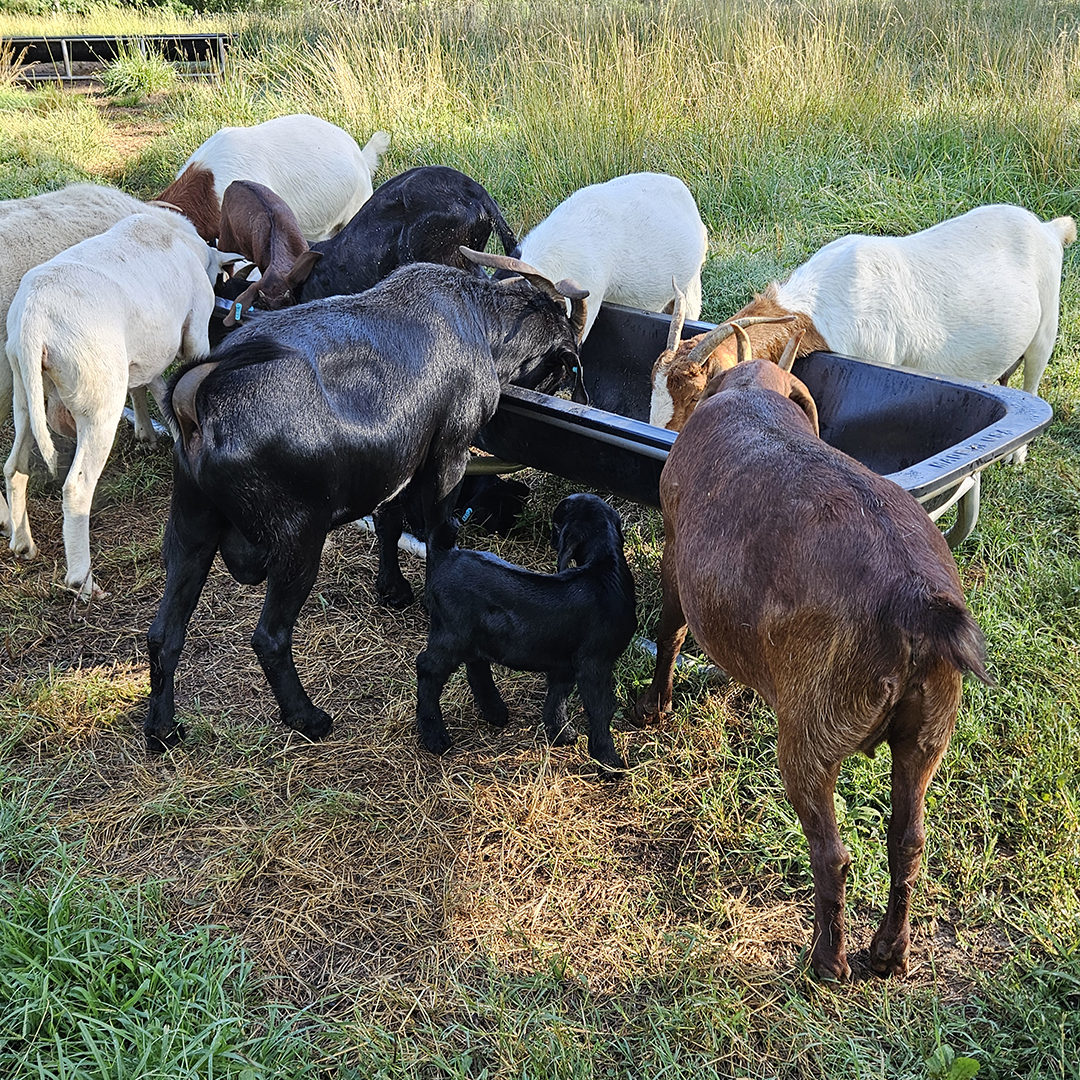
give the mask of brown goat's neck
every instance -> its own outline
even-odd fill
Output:
[[[157,197],[159,201],[171,203],[180,209],[191,221],[202,238],[209,243],[217,238],[220,225],[220,202],[214,190],[214,177],[212,172],[197,164],[192,164]]]

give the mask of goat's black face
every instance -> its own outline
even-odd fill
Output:
[[[623,540],[620,516],[606,501],[592,494],[578,493],[567,497],[558,504],[552,516],[552,544],[557,553],[557,567],[560,572],[573,563],[582,565],[598,547],[610,548],[616,546],[621,549]]]

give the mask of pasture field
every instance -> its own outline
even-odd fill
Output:
[[[752,692],[689,674],[676,683],[676,712],[655,729],[621,724],[617,742],[633,768],[618,786],[598,782],[583,745],[550,751],[540,729],[541,678],[500,672],[514,719],[501,734],[480,722],[459,674],[443,699],[456,748],[436,761],[415,742],[413,662],[426,630],[421,607],[393,613],[373,606],[373,540],[348,527],[336,533],[296,632],[299,674],[337,726],[318,746],[286,733],[249,645],[262,595],[215,568],[191,625],[177,690],[188,742],[162,759],[146,757],[140,730],[148,684],[145,637],[164,583],[158,555],[169,501],[170,451],[138,449],[124,427],[99,490],[91,529],[96,574],[110,597],[85,608],[64,592],[59,483],[38,471],[29,507],[41,558],[27,565],[0,551],[0,1077],[660,1078],[1080,1077],[1080,246],[1066,251],[1059,341],[1041,388],[1056,416],[1021,470],[996,464],[985,472],[980,524],[956,554],[968,601],[986,636],[996,689],[968,681],[953,743],[929,791],[925,863],[913,910],[912,974],[900,982],[874,979],[865,955],[887,895],[888,751],[847,763],[836,791],[843,838],[854,856],[849,891],[853,984],[819,985],[805,970],[812,910],[808,849],[775,767],[775,717]],[[521,234],[577,187],[643,168],[677,173],[694,191],[710,233],[703,318],[722,318],[838,234],[911,232],[986,202],[1019,202],[1044,218],[1080,212],[1080,2],[1057,0],[793,0],[408,3],[387,0],[221,16],[239,35],[226,79],[124,98],[13,86],[0,65],[0,198],[18,197],[88,177],[152,197],[194,147],[219,127],[308,110],[344,126],[362,143],[379,127],[394,139],[377,181],[417,164],[447,163],[481,180]],[[527,518],[505,541],[467,528],[463,541],[535,567],[552,568],[548,516],[568,485],[534,472]],[[660,515],[619,501],[638,587],[641,632],[653,637],[659,614]],[[649,658],[631,651],[617,670],[619,699],[628,705],[652,674]],[[156,29],[147,16],[100,8],[79,29]],[[0,14],[0,34],[71,26]]]

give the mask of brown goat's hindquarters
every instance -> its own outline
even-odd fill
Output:
[[[732,387],[703,401],[674,444],[660,482],[666,543],[662,561],[663,603],[655,680],[637,706],[639,717],[650,716],[670,706],[672,665],[688,626],[713,661],[733,678],[757,690],[777,712],[779,764],[785,788],[807,835],[815,886],[815,938],[811,963],[819,977],[844,979],[849,975],[843,931],[844,885],[850,858],[839,837],[832,794],[844,758],[888,742],[893,756],[893,814],[888,840],[892,886],[888,911],[874,939],[871,960],[879,974],[902,973],[907,970],[909,898],[921,855],[923,796],[951,737],[965,668],[986,679],[981,633],[965,607],[956,567],[943,537],[910,495],[814,437],[805,412],[781,394],[752,385],[752,364],[744,372],[731,372]]]

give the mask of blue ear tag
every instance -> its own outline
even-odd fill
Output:
[[[235,321],[240,322],[242,318],[243,307],[240,302],[236,302],[234,310],[234,317]]]
[[[461,519],[463,524],[469,520],[473,513],[473,508],[469,506],[465,511]]]

